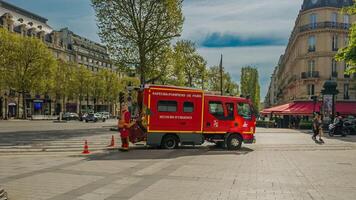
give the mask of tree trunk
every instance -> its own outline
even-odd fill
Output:
[[[66,97],[64,95],[62,101],[62,106],[61,111],[62,113],[66,112],[66,104],[65,106],[66,101]]]
[[[89,108],[88,110],[89,102],[89,95],[87,93],[87,97],[85,98],[87,98],[86,103],[86,112],[89,113]]]
[[[9,119],[8,118],[8,98],[9,97],[5,96],[5,120]]]
[[[20,101],[21,95],[19,91],[18,95],[17,104],[16,114],[16,118],[19,119],[20,118],[19,114],[20,116]]]
[[[79,112],[81,115],[82,111],[82,96],[80,96],[79,99]]]
[[[93,104],[94,108],[93,109],[94,113],[96,113],[96,98],[94,98]]]
[[[22,119],[26,119],[27,117],[26,101],[25,96],[25,92],[22,92],[22,108],[23,110],[22,115]]]

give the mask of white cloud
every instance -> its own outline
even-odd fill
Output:
[[[223,54],[223,64],[225,71],[227,71],[232,75],[233,79],[239,83],[240,77],[241,68],[245,66],[252,66],[257,68],[259,72],[260,77],[261,91],[261,99],[263,100],[268,88],[269,81],[275,65],[276,65],[281,54],[284,52],[285,48],[284,46],[268,46],[264,47],[250,47],[228,48],[198,48],[198,52],[208,61],[208,65],[211,66],[218,65],[220,61],[220,55]]]
[[[183,10],[185,17],[184,31],[181,38],[193,40],[198,44],[205,39],[207,35],[218,32],[223,33],[235,34],[242,38],[247,38],[253,36],[259,37],[282,38],[288,39],[294,25],[295,20],[301,7],[303,0],[270,0],[266,1],[258,0],[185,0]],[[261,87],[261,99],[263,100],[268,88],[270,78],[274,67],[278,62],[280,55],[284,53],[285,46],[267,46],[263,47],[207,48],[198,47],[198,50],[207,61],[209,66],[215,65],[219,64],[220,54],[224,54],[224,68],[231,73],[234,80],[239,81],[241,67],[248,65],[256,66],[259,70]]]

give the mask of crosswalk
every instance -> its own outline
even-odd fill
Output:
[[[117,132],[110,131],[108,128],[100,128],[102,129],[79,130],[68,130],[56,131],[38,132],[6,133],[2,133],[0,139],[0,154],[13,153],[28,153],[51,152],[71,152],[75,153],[78,152],[80,153],[83,149],[84,143],[86,139],[88,142],[89,148],[91,152],[107,149],[107,147],[110,143],[112,137],[114,134],[115,142],[119,142],[115,145],[120,145],[119,135]]]

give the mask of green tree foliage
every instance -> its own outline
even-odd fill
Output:
[[[241,88],[241,94],[244,96],[249,96],[251,99],[254,105],[255,110],[259,110],[260,102],[260,91],[259,78],[258,71],[256,68],[248,67],[243,67],[241,70],[241,84],[240,82]]]
[[[73,81],[71,81],[73,85],[72,85],[74,90],[73,91],[74,95],[72,96],[76,97],[79,103],[79,113],[82,113],[82,109],[81,111],[82,106],[82,102],[86,96],[87,99],[90,91],[90,87],[92,82],[93,76],[92,71],[91,71],[86,67],[82,65],[75,65],[74,63],[73,69],[74,73],[72,74],[73,76]]]
[[[62,106],[61,111],[63,112],[67,111],[65,109],[67,98],[75,96],[74,95],[74,87],[73,89],[74,84],[74,80],[75,70],[76,64],[74,63],[66,62],[62,60],[57,60],[57,64],[55,69],[54,82],[54,86],[52,92],[55,97],[57,104],[59,99],[63,100],[62,101]]]
[[[206,86],[208,90],[217,92],[221,90],[221,78],[220,67],[218,66],[213,66],[207,70],[206,77],[207,86]],[[224,95],[228,95],[235,96],[239,95],[239,87],[237,83],[232,80],[231,76],[228,72],[224,72],[223,75],[223,87]]]
[[[51,53],[43,42],[35,38],[19,36],[2,30],[2,35],[5,35],[4,40],[7,41],[3,43],[10,43],[11,49],[9,49],[2,55],[7,58],[3,61],[7,64],[3,67],[4,75],[3,82],[5,82],[8,88],[17,92],[20,100],[20,94],[22,97],[22,105],[23,113],[22,117],[26,118],[25,99],[26,94],[30,94],[33,92],[44,93],[48,91],[51,86],[46,81],[52,76],[55,65],[55,61]]]
[[[141,76],[141,82],[154,78],[148,76],[149,72],[156,70],[156,65],[151,65],[160,54],[162,49],[169,45],[170,41],[181,34],[184,19],[182,13],[182,0],[96,0],[92,0],[93,7],[96,12],[99,30],[99,34],[102,39],[108,46],[109,50],[115,59],[123,66],[128,67],[133,66],[137,67],[137,71]]]
[[[337,61],[345,61],[348,65],[349,66],[348,69],[346,69],[345,73],[347,74],[351,74],[356,73],[356,24],[352,24],[351,29],[350,27],[349,41],[348,46],[339,50],[336,56],[335,56]],[[341,11],[350,15],[356,15],[356,4],[353,5],[349,7],[345,8]]]
[[[174,47],[174,54],[173,52],[174,60],[174,72],[176,80],[176,85],[191,87],[202,87],[202,72],[204,72],[206,68],[206,61],[197,53],[195,45],[192,41],[184,40],[180,40],[182,41],[178,41]]]

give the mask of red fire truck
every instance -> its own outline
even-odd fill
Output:
[[[130,136],[130,141],[134,143],[145,140],[149,146],[159,146],[166,149],[172,149],[177,148],[179,144],[200,145],[206,141],[213,142],[222,147],[225,147],[230,150],[236,150],[241,148],[242,143],[251,143],[255,142],[254,134],[255,130],[256,120],[250,100],[243,98],[227,96],[220,96],[197,89],[168,86],[146,85],[141,96],[143,103],[143,117],[140,126],[133,126]],[[144,130],[137,134],[138,129]]]

